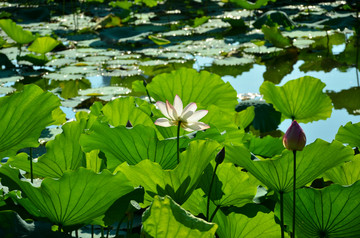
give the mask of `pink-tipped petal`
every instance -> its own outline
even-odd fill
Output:
[[[210,128],[210,126],[202,122],[196,122],[192,123],[187,123],[183,128],[184,130],[189,131],[197,131],[204,130]]]
[[[169,127],[174,125],[166,118],[159,118],[153,123],[156,125],[164,127]]]
[[[207,115],[208,111],[206,110],[200,110],[195,112],[191,115],[191,116],[187,118],[187,121],[191,123],[192,122],[196,122],[203,118],[203,117]]]
[[[170,118],[170,117],[167,111],[166,104],[163,102],[160,101],[156,102],[156,104],[157,106],[161,112],[165,117]]]
[[[174,99],[174,101],[173,105],[176,111],[178,116],[180,116],[182,114],[183,110],[183,104],[181,99],[177,94]]]
[[[173,105],[170,104],[168,100],[166,100],[166,108],[170,119],[172,120],[176,120],[178,116],[177,115],[175,108],[174,109]]]
[[[181,117],[184,121],[188,121],[186,120],[196,111],[197,107],[196,103],[191,103],[187,105],[184,109],[181,115]]]

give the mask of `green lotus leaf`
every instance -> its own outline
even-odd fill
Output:
[[[16,183],[24,194],[38,209],[43,215],[52,222],[64,228],[79,225],[83,225],[87,224],[93,219],[103,215],[114,202],[121,197],[134,190],[125,176],[121,174],[112,175],[109,171],[105,170],[99,175],[89,169],[81,168],[75,171],[66,171],[60,179],[47,178],[43,180],[40,187],[34,187],[31,183],[19,179],[19,171],[11,168],[7,165],[3,165],[0,169],[0,173],[2,177],[2,182],[9,179]]]
[[[282,138],[277,138],[270,136],[266,136],[261,138],[259,137],[252,136],[249,142],[248,147],[249,151],[251,151],[254,155],[258,155],[262,157],[268,157],[266,158],[272,157],[276,155],[280,155],[284,149],[283,143],[282,142]]]
[[[82,120],[80,121],[74,121],[67,123],[62,126],[63,132],[56,136],[54,140],[50,141],[46,144],[46,154],[39,157],[37,162],[33,162],[33,174],[42,177],[60,178],[66,170],[75,170],[81,166],[85,166],[85,154],[82,150],[79,141],[80,136],[83,132],[86,126],[86,120]],[[30,172],[30,164],[26,154],[19,154],[8,162],[15,167]]]
[[[330,169],[324,173],[325,178],[335,183],[342,185],[350,185],[354,183],[359,180],[360,180],[360,154],[356,154],[352,161],[346,162],[338,166],[331,169]]]
[[[38,140],[42,130],[47,126],[59,121],[58,118],[54,118],[53,116],[64,116],[64,114],[52,113],[59,108],[60,104],[59,98],[50,92],[45,92],[37,86],[33,84],[25,85],[22,92],[11,94],[13,95],[0,98],[0,158],[14,155],[19,149],[29,147],[36,147],[39,145]]]
[[[19,44],[27,44],[35,40],[35,36],[32,33],[32,32],[24,30],[23,29],[22,27],[18,25],[10,19],[1,19],[0,22],[0,26],[9,37]]]
[[[227,148],[226,153],[227,158],[236,164],[243,167],[269,188],[278,191],[287,192],[292,191],[293,179],[293,155],[292,151],[284,150],[282,154],[271,159],[252,160],[250,155],[246,155],[244,148],[238,146]],[[345,161],[350,161],[353,157],[353,151],[350,147],[346,147],[336,140],[331,143],[318,139],[315,142],[305,147],[303,151],[297,151],[296,160],[296,165],[297,169],[296,176],[296,187],[299,188],[312,181],[327,170]]]
[[[28,50],[33,52],[41,54],[45,54],[53,50],[59,43],[58,41],[51,37],[47,36],[43,37],[40,37],[36,38],[32,44],[28,47]]]
[[[359,198],[360,194],[360,183],[359,181],[351,186],[345,187],[335,184],[320,190],[309,188],[300,189],[296,191],[296,232],[298,237],[360,237],[360,221],[358,218],[360,215],[360,209],[359,211],[360,202]],[[292,193],[284,194],[284,212],[285,224],[288,224],[291,229],[292,220],[293,198]]]
[[[293,118],[300,122],[305,123],[327,118],[331,117],[332,107],[331,99],[321,90],[325,87],[325,83],[318,79],[310,76],[305,76],[288,82],[284,85],[279,87],[270,82],[264,82],[260,88],[260,93],[264,95],[264,99],[269,103],[273,104],[276,110],[280,111],[286,118]]]
[[[142,218],[143,222],[143,230],[145,234],[145,237],[155,237],[159,238],[174,237],[196,237],[201,238],[214,237],[216,230],[218,226],[213,223],[209,223],[201,219],[194,216],[182,208],[177,204],[168,196],[162,198],[156,195],[151,205],[144,213]]]
[[[244,129],[250,125],[253,121],[255,117],[255,108],[254,106],[250,106],[243,110],[236,113],[235,117],[235,121],[236,125],[242,129]]]
[[[164,38],[155,36],[154,35],[151,35],[147,37],[155,43],[155,44],[160,45],[166,45],[171,43],[170,41]]]
[[[195,102],[199,108],[205,109],[211,105],[216,105],[224,111],[233,111],[237,103],[237,94],[229,82],[225,83],[220,76],[204,71],[198,72],[193,69],[181,68],[181,69],[167,73],[161,74],[156,76],[151,80],[153,81],[146,86],[151,96],[157,101],[161,101],[165,102],[167,99],[172,104],[176,94],[180,97],[184,105],[185,106],[191,102]]]
[[[216,151],[220,145],[216,142],[210,140],[206,141],[202,140],[198,140],[190,143],[188,149],[184,152],[180,154],[180,162],[174,170],[165,170],[158,164],[149,160],[144,160],[136,165],[129,165],[125,163],[122,164],[117,167],[114,172],[120,172],[126,175],[135,187],[140,185],[145,188],[145,202],[151,202],[156,194],[161,196],[170,195],[177,203],[181,204],[185,202],[197,186],[200,178],[203,172],[211,160],[215,158]]]
[[[215,177],[210,197],[216,206],[234,206],[241,207],[247,203],[251,203],[257,192],[258,183],[254,183],[254,180],[251,180],[246,172],[241,171],[242,168],[236,167],[231,163],[223,163],[218,166],[216,172],[216,177]],[[215,163],[212,163],[213,166],[208,166],[203,175],[200,183],[200,187],[204,190],[205,194],[209,194],[210,182],[212,178]]]
[[[291,46],[291,40],[288,38],[282,35],[280,30],[276,27],[271,27],[264,25],[263,25],[261,29],[264,34],[266,40],[267,40],[276,47],[281,48],[285,48]]]
[[[108,118],[111,125],[115,127],[121,125],[125,126],[129,120],[133,126],[140,124],[142,125],[149,126],[155,128],[154,124],[150,117],[139,108],[135,106],[135,99],[132,97],[127,97],[123,98],[119,98],[112,101],[106,104],[102,109],[104,116]]]
[[[81,136],[80,142],[85,152],[89,152],[93,150],[98,149],[105,153],[107,160],[107,167],[112,170],[121,163],[126,162],[131,165],[135,165],[141,161],[147,159],[158,163],[165,169],[170,169],[175,167],[177,163],[177,149],[176,145],[177,141],[173,139],[159,141],[157,138],[155,129],[142,125],[138,125],[132,128],[128,128],[121,126],[115,128],[111,128],[107,125],[96,121],[92,126],[90,134]],[[184,138],[180,140],[180,147],[183,148],[188,144],[188,140]]]
[[[242,8],[249,10],[253,10],[258,9],[263,6],[266,6],[269,1],[275,1],[273,0],[256,0],[256,2],[255,3],[251,2],[249,2],[246,0],[230,0],[230,2],[232,2],[236,4]]]
[[[338,131],[335,137],[335,139],[344,143],[346,143],[353,147],[360,147],[360,122],[356,123],[348,122],[345,126],[341,126]]]
[[[243,214],[233,212],[229,214],[224,214],[220,209],[215,216],[214,222],[219,225],[217,232],[219,238],[250,238],[255,237],[272,238],[276,238],[280,236],[280,226],[275,223],[274,215],[272,212],[268,213],[258,212],[256,216],[252,217],[249,217]]]
[[[101,150],[93,150],[87,153],[86,154],[86,168],[90,169],[97,173],[98,173],[104,169],[105,169],[106,165],[104,164],[104,160],[99,157],[98,155],[100,151]]]

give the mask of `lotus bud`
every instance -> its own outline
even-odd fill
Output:
[[[218,153],[216,156],[215,160],[217,164],[221,164],[224,160],[225,156],[225,147],[223,147]]]
[[[294,120],[286,132],[283,138],[283,144],[286,149],[296,151],[301,151],[305,147],[306,141],[306,137],[304,132],[298,123]]]

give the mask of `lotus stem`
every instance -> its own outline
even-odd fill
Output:
[[[281,238],[284,238],[284,206],[283,208],[284,204],[283,197],[284,193],[283,191],[279,191],[280,197],[280,217],[281,233]]]
[[[206,219],[208,221],[210,221],[209,218],[210,202],[211,194],[214,180],[216,173],[217,168],[219,164],[220,163],[216,163],[212,176],[210,184],[208,196],[207,200],[207,204]],[[214,214],[216,211],[215,209]]]
[[[296,150],[293,150],[294,160],[294,167],[293,184],[293,214],[292,223],[293,227],[292,232],[292,237],[295,238],[295,222],[296,206]]]
[[[217,212],[220,208],[220,205],[218,205],[214,211],[209,221],[209,222],[213,222],[212,221],[214,218]]]
[[[123,221],[126,217],[126,215],[124,215],[119,222],[116,230],[116,234],[115,237],[117,237],[119,233],[120,229],[120,227]]]
[[[94,238],[94,225],[91,225],[91,238]]]
[[[177,135],[177,162],[179,165],[180,161],[180,140],[179,142],[180,138],[180,135],[181,121],[178,122]]]
[[[33,158],[32,153],[32,149],[30,146],[29,150],[29,154],[30,166],[30,175],[31,183],[33,183]]]

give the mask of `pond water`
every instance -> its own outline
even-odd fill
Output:
[[[59,95],[63,102],[62,109],[70,120],[75,117],[75,106],[89,99],[91,95],[103,93],[97,97],[107,101],[122,95],[139,95],[130,91],[132,81],[146,79],[149,83],[156,74],[168,72],[183,67],[209,71],[220,75],[225,82],[229,82],[237,92],[240,98],[245,94],[258,95],[261,84],[267,79],[281,86],[291,80],[307,75],[318,78],[326,84],[324,91],[333,95],[341,94],[342,101],[357,101],[356,105],[360,105],[359,82],[357,77],[355,57],[347,56],[356,52],[352,47],[354,35],[351,29],[344,27],[337,22],[325,31],[322,19],[317,18],[326,11],[329,20],[339,17],[334,9],[339,9],[344,3],[319,4],[313,7],[312,12],[303,19],[301,15],[304,9],[296,6],[270,6],[257,12],[231,8],[218,1],[212,1],[208,8],[209,18],[204,24],[194,27],[192,17],[182,13],[187,10],[167,10],[165,5],[148,11],[139,11],[132,16],[137,20],[120,27],[101,28],[101,16],[109,17],[108,13],[120,11],[106,8],[89,8],[87,14],[63,14],[50,16],[51,22],[39,22],[27,15],[27,22],[22,22],[21,26],[25,29],[41,35],[56,34],[63,44],[56,52],[47,54],[50,60],[45,65],[40,67],[28,62],[23,58],[19,61],[15,60],[19,53],[17,47],[0,47],[0,53],[14,64],[14,68],[8,69],[2,60],[0,78],[1,82],[0,95],[22,88],[24,84],[34,83]],[[262,31],[252,27],[262,13],[276,8],[287,13],[291,19],[296,19],[302,26],[290,31],[282,30],[283,34],[292,39],[294,47],[274,47],[271,42],[265,39]],[[331,118],[301,125],[306,133],[309,144],[317,138],[332,142],[339,127],[350,121],[355,123],[360,121],[360,107],[341,105],[335,104]],[[168,39],[171,44],[159,45],[149,39],[150,34]],[[84,31],[83,35],[71,29],[75,28],[98,27],[96,35],[91,31]],[[291,120],[284,120],[279,126],[279,130],[286,131]],[[233,22],[248,25],[246,31],[236,28]],[[8,42],[13,41],[1,30],[0,36]],[[28,53],[26,47],[22,47],[22,57]],[[348,98],[342,95],[346,94],[349,89],[353,95]],[[341,15],[346,20],[355,15]],[[13,11],[16,6],[11,6],[5,10]]]

